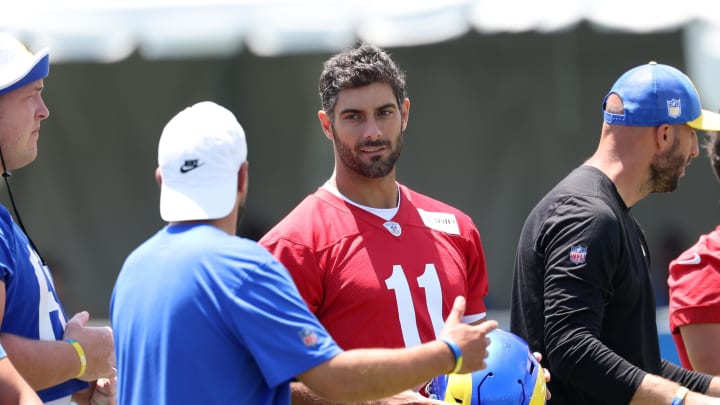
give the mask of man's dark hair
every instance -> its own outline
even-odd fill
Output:
[[[378,82],[390,85],[400,106],[406,97],[405,76],[403,72],[384,50],[372,45],[364,44],[358,47],[346,50],[333,56],[324,63],[319,82],[319,92],[323,109],[334,121],[334,108],[337,102],[338,95],[341,90],[362,87]]]

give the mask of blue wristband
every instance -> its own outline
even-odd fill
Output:
[[[460,348],[452,339],[444,337],[440,339],[445,342],[452,352],[455,358],[455,365],[453,369],[450,373],[451,374],[457,373],[462,367],[463,360],[462,353]]]
[[[684,402],[686,396],[689,391],[689,389],[683,386],[681,386],[677,391],[675,395],[672,400],[670,405],[682,405]]]

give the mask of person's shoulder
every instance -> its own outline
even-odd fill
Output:
[[[316,192],[307,196],[290,210],[278,223],[275,227],[289,226],[293,227],[297,222],[305,223],[312,219],[313,217],[324,214],[335,209],[342,208],[341,200],[323,188],[319,188]]]
[[[597,196],[584,194],[560,193],[546,196],[543,200],[533,211],[534,215],[544,216],[554,222],[563,222],[568,221],[576,223],[587,222],[587,227],[591,223],[596,224],[593,226],[609,225],[616,226],[618,221],[618,215],[615,209],[604,199]]]
[[[618,208],[613,206],[602,196],[591,192],[587,193],[578,191],[574,186],[574,179],[571,179],[569,187],[565,178],[545,195],[533,208],[529,214],[525,224],[532,229],[536,229],[543,233],[551,229],[558,229],[593,230],[600,234],[615,234],[620,228]]]
[[[705,251],[716,252],[720,257],[720,224],[714,229],[707,233],[701,234],[698,239],[687,251],[694,251],[701,250]]]
[[[561,180],[543,196],[536,206],[536,210],[544,212],[553,212],[555,208],[564,207],[575,208],[581,211],[589,210],[590,213],[597,211],[597,214],[610,213],[614,210],[610,203],[608,194],[611,190],[611,182],[598,170],[592,167],[586,166],[580,166],[572,171]]]
[[[344,228],[346,223],[354,224],[351,213],[344,202],[326,190],[320,188],[315,193],[308,196],[295,207],[263,236],[259,239],[259,243],[266,248],[275,244],[280,240],[287,240],[302,244],[311,244],[322,239],[331,238],[334,233],[339,232]]]
[[[416,208],[428,211],[439,212],[443,212],[455,214],[459,214],[463,216],[468,216],[462,210],[438,199],[416,191],[399,183],[400,190],[405,200],[411,203]]]
[[[217,258],[221,261],[227,260],[233,262],[241,262],[251,266],[258,266],[262,267],[267,266],[267,263],[275,261],[271,253],[263,246],[260,243],[250,239],[234,235],[228,235],[226,238],[217,238],[211,248],[205,249],[209,258]]]
[[[707,237],[709,241],[708,243],[715,247],[717,247],[720,251],[720,225],[718,225],[714,230],[707,234]]]
[[[0,205],[0,227],[6,228],[12,226],[13,222],[12,216],[9,212],[6,207],[1,204]]]
[[[671,274],[677,273],[682,274],[692,271],[702,270],[706,268],[714,272],[719,268],[720,262],[720,225],[712,231],[708,233],[700,235],[699,239],[691,246],[681,253],[669,263],[669,270]]]
[[[268,261],[273,259],[273,255],[258,242],[237,236],[232,238],[233,240],[229,245],[231,252],[236,252],[237,255],[243,257],[252,257],[255,261],[262,262]]]
[[[14,228],[14,222],[12,217],[8,210],[4,206],[0,204],[0,237],[6,240],[14,239],[17,232]]]
[[[403,196],[401,203],[401,209],[406,210],[409,208],[417,213],[424,226],[434,230],[441,231],[449,235],[456,235],[463,238],[468,238],[475,239],[480,231],[471,216],[463,211],[449,204],[415,191],[405,186],[400,185],[401,192]],[[405,200],[405,206],[402,205]]]

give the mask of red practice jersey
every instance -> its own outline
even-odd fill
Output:
[[[713,232],[701,236],[697,243],[681,254],[670,263],[668,283],[670,300],[669,305],[669,315],[670,327],[683,367],[692,369],[679,330],[680,326],[699,323],[720,323],[720,225]]]
[[[322,187],[308,197],[261,239],[260,243],[287,267],[307,304],[343,349],[366,347],[394,348],[415,345],[435,339],[439,334],[456,296],[465,296],[467,303],[465,317],[471,322],[485,316],[484,296],[488,293],[487,271],[479,233],[470,217],[459,210],[400,185],[400,207],[390,222],[351,204]]]

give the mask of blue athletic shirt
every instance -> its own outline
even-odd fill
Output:
[[[128,256],[117,278],[110,304],[110,316],[115,335],[119,404],[290,404],[289,382],[297,375],[338,355],[341,350],[306,306],[285,268],[264,249],[253,241],[230,235],[211,225],[171,225],[162,229]]]
[[[31,246],[26,236],[14,222],[6,208],[0,204],[0,279],[5,285],[6,293],[5,310],[0,328],[0,332],[13,334],[36,340],[62,340],[67,318],[56,294],[49,269],[43,265],[38,255]],[[39,398],[46,402],[69,396],[75,392],[88,387],[88,383],[76,379],[72,379],[61,384],[38,391]]]

